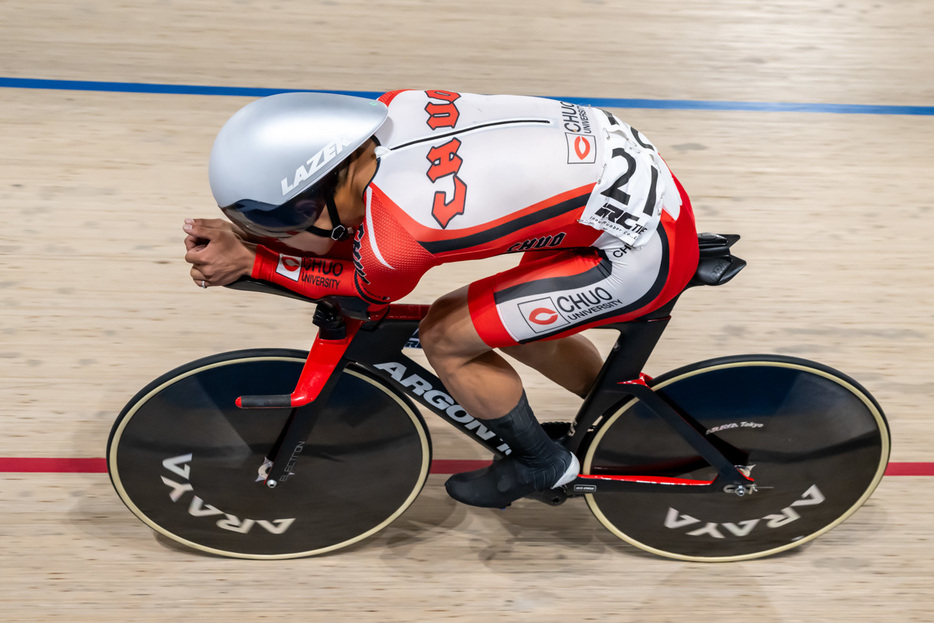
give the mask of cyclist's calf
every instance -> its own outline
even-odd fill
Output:
[[[562,338],[528,343],[500,349],[507,355],[536,370],[550,380],[571,392],[583,398],[587,395],[595,382],[603,363],[603,358],[590,340],[580,334]]]

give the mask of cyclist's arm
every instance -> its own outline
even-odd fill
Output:
[[[354,280],[354,265],[352,260],[320,256],[306,257],[295,256],[277,252],[259,244],[256,249],[256,256],[251,273],[251,277],[276,284],[308,297],[318,299],[328,295],[349,296],[359,296]]]

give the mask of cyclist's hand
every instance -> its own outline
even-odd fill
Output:
[[[207,245],[210,239],[204,238],[199,238],[188,229],[188,225],[198,224],[203,227],[230,231],[242,239],[247,239],[241,230],[228,221],[221,219],[185,219],[185,230],[188,234],[185,239],[186,251],[191,251],[194,247]]]
[[[201,287],[228,285],[243,276],[250,274],[255,260],[255,245],[244,241],[229,222],[219,219],[187,219],[183,228],[187,234],[185,241],[186,251],[185,260],[192,265],[190,274],[194,282]]]

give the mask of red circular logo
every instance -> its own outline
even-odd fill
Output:
[[[281,261],[282,265],[287,271],[292,272],[299,269],[301,265],[300,259],[288,256],[281,256]]]
[[[579,136],[574,139],[574,148],[577,155],[580,160],[584,160],[589,154],[591,149],[591,145],[589,141],[583,137]]]
[[[528,317],[529,321],[541,325],[547,325],[556,322],[558,318],[558,314],[554,310],[547,308],[540,307],[533,310]]]

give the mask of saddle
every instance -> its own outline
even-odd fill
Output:
[[[724,234],[700,233],[698,237],[700,255],[697,269],[694,276],[687,287],[691,287],[703,285],[717,286],[728,282],[746,266],[746,261],[731,254],[730,247],[741,238],[737,234]]]

